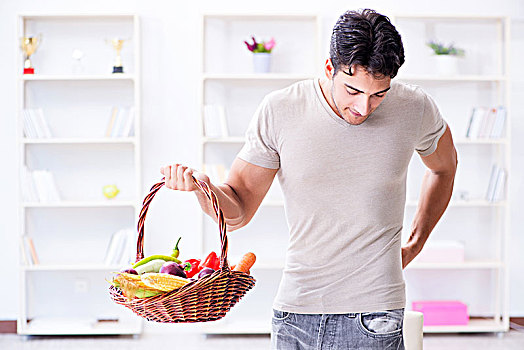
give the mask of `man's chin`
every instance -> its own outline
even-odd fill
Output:
[[[353,125],[359,125],[365,122],[368,118],[366,117],[359,117],[357,118],[353,117],[349,117],[344,119],[350,124]]]

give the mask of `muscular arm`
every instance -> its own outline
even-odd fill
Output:
[[[451,197],[457,165],[457,155],[450,130],[447,127],[445,132],[438,142],[437,148],[431,155],[421,158],[423,162],[428,168],[424,176],[422,184],[420,197],[414,220],[412,224],[411,234],[406,244],[402,249],[402,263],[404,268],[419,254],[433,229],[443,214],[449,203]]]

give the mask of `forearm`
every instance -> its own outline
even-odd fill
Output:
[[[216,186],[210,183],[210,188],[216,195],[225,219],[228,231],[240,228],[244,217],[244,210],[238,197],[233,189],[228,184],[223,184]],[[208,199],[207,195],[201,191],[195,191],[199,204],[204,212],[217,222],[218,218],[212,204],[212,201]]]
[[[415,217],[413,221],[411,233],[407,245],[412,247],[414,251],[418,254],[424,245],[433,229],[445,211],[449,203],[452,193],[455,175],[455,171],[451,171],[446,173],[437,173],[427,170],[424,176],[422,184],[420,197]]]

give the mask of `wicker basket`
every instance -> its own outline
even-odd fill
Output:
[[[220,319],[255,285],[255,279],[247,273],[236,271],[232,271],[227,262],[228,243],[225,220],[216,196],[206,183],[193,178],[195,185],[204,192],[213,205],[218,221],[221,242],[220,269],[209,275],[170,292],[147,298],[141,298],[127,299],[118,288],[111,286],[109,290],[111,297],[115,302],[128,308],[138,315],[150,321],[166,323],[183,323],[212,321]],[[160,188],[164,185],[164,180],[153,186],[144,200],[138,223],[138,230],[137,251],[136,262],[144,257],[143,249],[144,237],[144,224],[147,211],[153,198]]]

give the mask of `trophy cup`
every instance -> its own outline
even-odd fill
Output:
[[[111,43],[113,47],[116,51],[116,55],[115,64],[113,67],[113,69],[112,73],[124,73],[121,56],[120,54],[124,43],[125,39],[113,38],[114,39],[106,40]]]
[[[24,67],[23,74],[34,74],[34,69],[30,60],[30,56],[35,52],[41,41],[41,34],[37,37],[23,37],[21,40],[21,48],[24,53]]]

